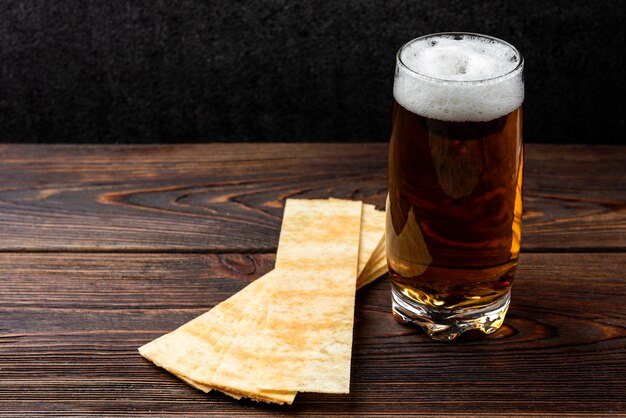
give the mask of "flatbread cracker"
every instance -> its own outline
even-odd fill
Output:
[[[221,391],[226,391],[260,401],[292,404],[297,392],[271,391],[264,391],[257,388],[256,379],[256,372],[261,361],[255,348],[259,340],[264,337],[263,332],[267,310],[271,295],[271,280],[277,276],[278,272],[265,281],[264,286],[258,289],[254,302],[247,307],[243,313],[237,331],[237,336],[223,357],[219,367],[212,377],[215,387]]]
[[[361,222],[361,226],[359,252],[359,260],[358,275],[361,275],[371,257],[381,244],[381,240],[384,236],[386,219],[385,212],[377,210],[375,206],[370,204],[363,204]],[[330,198],[329,200],[347,201],[342,199]]]
[[[212,389],[211,387],[204,385],[187,378],[183,376],[178,375],[174,375],[189,385],[193,387],[206,393],[210,392]]]
[[[263,360],[256,356],[242,356],[241,352],[255,344],[264,329],[268,304],[271,293],[265,289],[266,282],[270,282],[277,274],[282,277],[276,280],[292,280],[295,276],[304,279],[307,274],[289,273],[285,275],[274,270],[208,312],[182,326],[178,329],[155,340],[140,348],[140,354],[176,375],[185,382],[198,389],[207,392],[212,389],[217,389],[236,399],[245,396],[255,400],[290,404],[296,395],[296,391],[264,390],[256,388],[256,377],[254,372]],[[359,264],[359,271],[369,278],[372,272],[364,269],[377,254],[373,249],[379,250],[380,244],[376,244],[376,236],[383,233],[385,224],[380,221],[381,213],[384,220],[384,212],[376,211],[372,205],[364,205],[360,223]],[[290,240],[297,237],[291,234],[282,234],[277,258],[277,265],[296,266],[306,262],[307,257],[299,257],[291,248]],[[301,212],[307,212],[307,205],[320,210],[320,201],[308,201],[289,203]],[[340,220],[335,214],[328,213],[335,221]],[[325,264],[323,260],[314,263]],[[263,346],[270,344],[263,340]]]
[[[361,288],[374,281],[388,272],[388,269],[384,244],[384,235],[379,245],[373,253],[366,266],[357,279],[357,289]]]
[[[258,331],[264,329],[267,310],[271,293],[266,287],[259,289],[254,303],[248,306],[243,313],[237,331],[237,337],[225,354],[219,367],[212,379],[216,388],[220,390],[227,390],[256,400],[277,402],[291,404],[297,392],[271,391],[257,389],[255,370],[259,369],[263,360],[259,357],[258,346],[265,344],[262,340],[266,336]],[[361,227],[359,255],[363,267],[377,246],[384,227],[384,212],[376,211],[374,205],[364,205],[361,220]],[[279,250],[278,260],[282,259],[283,250]],[[288,241],[282,239],[280,247],[285,246]],[[364,224],[369,226],[364,228]]]
[[[140,354],[157,365],[180,377],[194,382],[205,387],[210,387],[211,383],[207,378],[212,376],[221,361],[221,353],[226,343],[223,337],[234,340],[236,327],[240,320],[241,310],[255,299],[256,291],[263,283],[262,279],[258,279],[209,311],[186,323],[177,329],[154,340],[139,348]],[[270,272],[263,277],[273,274]],[[219,340],[223,346],[218,345]]]
[[[205,385],[199,383],[185,377],[174,374],[178,378],[194,388],[204,392],[207,393],[214,389],[215,388]],[[242,397],[243,396],[237,394],[224,391],[220,391],[223,393],[237,400],[241,399]]]
[[[383,265],[377,269],[375,269],[370,272],[365,276],[363,277],[363,281],[360,283],[361,287],[365,286],[373,282],[382,276],[388,273],[388,268],[385,260]]]
[[[373,281],[381,275],[373,276],[373,273],[380,269],[382,265],[386,266],[386,255],[384,245],[385,238],[383,233],[375,249],[370,256],[363,269],[360,273],[357,279],[357,289],[359,289]]]
[[[345,258],[349,257],[351,262],[354,257],[354,264],[353,268],[355,278],[357,273],[360,236],[360,228],[362,208],[362,203],[357,201],[339,200],[311,200],[287,199],[285,209],[276,258],[275,269],[296,270],[302,270],[320,268],[320,264],[331,266],[337,265],[341,268]],[[349,242],[338,240],[338,236],[350,236]]]
[[[359,255],[359,261],[358,276],[364,271],[371,257],[381,244],[384,244],[385,220],[386,222],[385,212],[376,210],[375,205],[363,204],[361,224]]]
[[[272,280],[272,294],[266,321],[264,337],[258,350],[261,360],[257,376],[257,388],[270,390],[284,390],[329,393],[349,393],[351,354],[355,296],[360,234],[361,203],[345,201],[322,201],[316,204],[306,204],[302,201],[293,200],[287,202],[279,244],[276,266],[284,273]]]

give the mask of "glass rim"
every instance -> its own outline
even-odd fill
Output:
[[[524,57],[518,49],[510,43],[498,38],[488,35],[470,32],[438,32],[420,36],[409,41],[401,46],[396,55],[396,62],[402,67],[414,75],[423,80],[441,84],[462,85],[472,85],[491,84],[506,80],[515,76],[523,70],[524,62]],[[455,80],[428,76],[420,73],[411,68],[402,60],[401,55],[404,49],[414,42],[416,42],[438,36],[444,36],[448,37],[467,36],[482,38],[497,42],[510,48],[516,55],[519,59],[518,64],[511,70],[503,74],[493,77],[475,80]]]

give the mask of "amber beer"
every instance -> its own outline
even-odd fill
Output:
[[[502,323],[509,304],[511,286],[519,254],[521,230],[523,153],[522,142],[523,61],[518,51],[506,42],[482,35],[468,34],[436,34],[412,40],[399,51],[394,86],[394,103],[389,157],[386,240],[388,266],[392,277],[392,300],[394,316],[400,321],[420,324],[434,339],[449,340],[470,329],[478,329],[486,333],[494,332]]]

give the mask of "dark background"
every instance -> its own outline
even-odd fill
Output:
[[[9,0],[0,4],[0,142],[138,142],[287,141],[388,141],[395,53],[404,42],[422,34],[452,30],[485,33],[507,40],[518,47],[526,59],[525,139],[529,142],[574,143],[623,143],[624,134],[624,7],[622,1],[470,1],[464,0],[420,1],[253,1],[205,0],[69,1]]]

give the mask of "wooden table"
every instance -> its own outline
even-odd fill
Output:
[[[345,414],[358,415],[399,413],[497,415],[626,413],[626,147],[528,145],[526,151],[525,212],[521,263],[513,290],[512,304],[503,329],[486,338],[467,338],[451,343],[432,342],[421,331],[395,323],[390,314],[389,282],[386,277],[358,292],[350,396],[299,394],[291,407],[270,406],[247,401],[235,401],[219,393],[202,394],[140,357],[136,348],[211,308],[272,268],[285,198],[337,197],[360,199],[383,207],[385,192],[386,144],[213,144],[209,145],[135,146],[64,146],[0,145],[0,415],[102,416],[108,414],[182,415]]]

